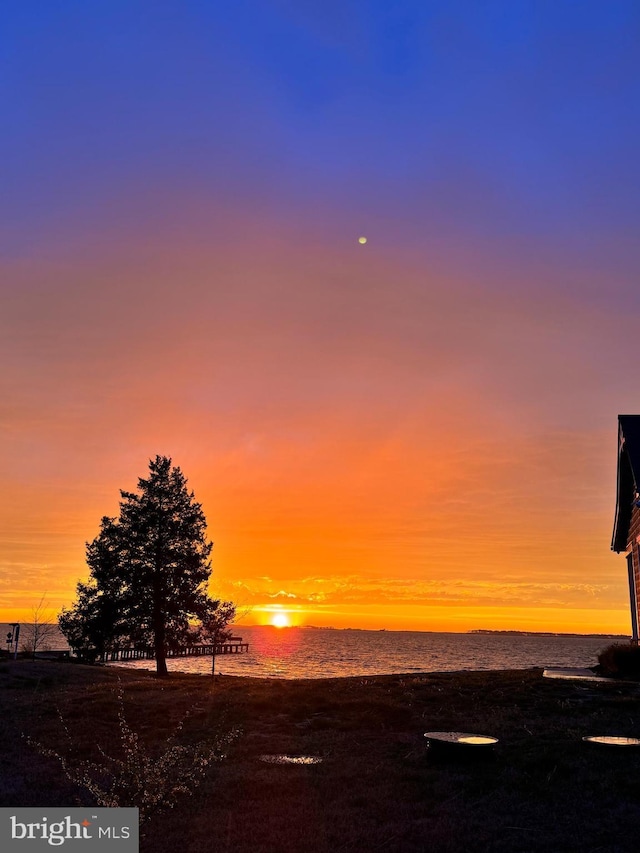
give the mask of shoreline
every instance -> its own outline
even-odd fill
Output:
[[[366,673],[360,674],[320,676],[315,677],[251,675],[216,672],[212,679],[217,683],[217,679],[229,679],[251,683],[255,681],[281,683],[304,683],[315,684],[328,681],[357,681],[377,679],[395,679],[422,678],[430,676],[443,676],[488,675],[492,674],[542,672],[546,668],[538,666],[516,667],[501,669],[469,669],[412,671],[393,673]],[[156,678],[155,670],[148,668],[123,666],[117,663],[107,663],[105,664],[93,664],[92,666],[130,672],[144,673],[152,677]],[[212,680],[211,674],[169,669],[168,680],[173,677]],[[71,665],[84,665],[79,663]]]

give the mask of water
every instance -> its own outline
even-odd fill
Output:
[[[41,623],[38,627],[38,651],[44,651],[52,649],[60,650],[69,648],[67,641],[54,620],[49,623]],[[30,651],[34,633],[34,626],[30,623],[20,623],[20,628],[18,642],[18,650],[23,652],[27,647]],[[0,648],[6,652],[8,645],[6,641],[7,636],[13,629],[12,623],[0,623]],[[13,643],[11,649],[12,653],[14,649]]]
[[[234,627],[233,631],[250,644],[249,654],[217,656],[216,671],[224,674],[284,678],[312,678],[439,671],[513,669],[532,667],[589,667],[597,664],[597,653],[616,640],[601,638],[411,632],[290,628],[279,629],[269,626]],[[211,657],[168,659],[169,670],[208,674],[211,670]],[[41,648],[65,649],[69,646],[57,626],[52,626],[51,635],[46,637]],[[155,661],[137,661],[118,665],[138,668],[155,669]],[[25,624],[21,628],[20,644],[29,637],[29,626]],[[4,638],[10,626],[0,622],[0,635]]]
[[[249,654],[217,656],[216,671],[228,675],[287,678],[313,678],[439,671],[520,669],[531,667],[589,667],[597,664],[597,652],[616,641],[604,638],[410,632],[289,628],[279,629],[269,626],[235,627],[233,631],[250,644]],[[207,674],[211,671],[211,657],[169,658],[168,668],[173,671]],[[123,665],[154,670],[155,661],[138,661]]]

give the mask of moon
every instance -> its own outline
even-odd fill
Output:
[[[363,245],[367,243],[367,237],[363,236],[360,236],[358,239],[359,244]]]

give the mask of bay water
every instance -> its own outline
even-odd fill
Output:
[[[602,637],[525,634],[444,633],[407,631],[383,631],[297,627],[277,628],[270,626],[233,626],[233,633],[249,644],[249,653],[216,656],[216,672],[232,675],[285,678],[315,678],[442,671],[519,669],[534,667],[590,667],[596,665],[598,652],[613,642],[626,641]],[[212,661],[210,656],[168,659],[169,671],[210,674]],[[43,645],[53,649],[67,648],[66,640],[56,627]],[[145,669],[156,669],[153,659],[120,663],[114,665]],[[30,626],[24,625],[20,640],[28,638]],[[10,626],[0,625],[0,629],[10,630]]]
[[[279,628],[268,626],[234,626],[234,634],[249,644],[249,653],[217,655],[215,663],[216,672],[229,675],[287,678],[316,678],[441,671],[518,669],[534,667],[590,667],[596,665],[598,652],[616,640],[603,638],[563,636],[352,630],[295,627]],[[211,656],[168,659],[168,670],[206,674],[211,672]],[[155,661],[149,660],[117,665],[154,669]]]

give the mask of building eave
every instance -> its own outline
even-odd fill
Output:
[[[617,480],[616,499],[616,507],[611,548],[617,552],[626,551],[631,520],[634,503],[638,497],[638,482],[640,478],[640,415],[619,415]]]

